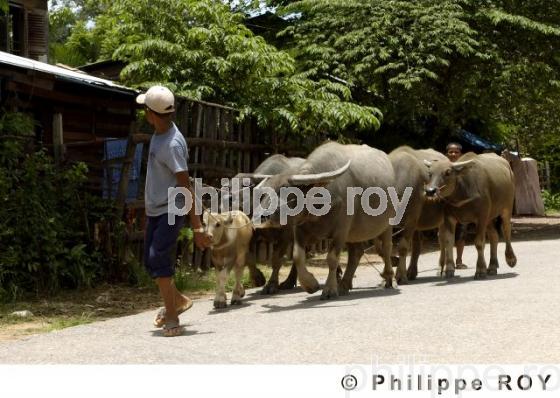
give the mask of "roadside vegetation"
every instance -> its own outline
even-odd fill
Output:
[[[143,269],[139,269],[137,277],[141,283],[136,285],[126,284],[113,284],[101,283],[93,287],[74,290],[63,290],[51,295],[24,294],[16,301],[11,301],[0,303],[0,342],[18,339],[32,334],[45,333],[70,327],[122,316],[130,315],[149,310],[154,310],[161,306],[161,299],[154,283],[146,274]],[[178,289],[184,292],[194,299],[206,298],[212,300],[216,281],[214,272],[201,273],[193,271],[185,266],[179,266],[175,279]],[[245,288],[251,288],[251,283],[248,271],[244,272],[242,282]],[[231,277],[226,286],[226,291],[232,292],[234,281]],[[267,279],[270,275],[270,268],[260,267]],[[289,273],[289,268],[285,267],[281,273],[284,278]],[[16,313],[27,312],[21,316]]]
[[[542,194],[545,208],[546,215],[560,215],[560,192],[556,193],[552,193],[548,190],[544,190]]]
[[[0,301],[13,300],[28,292],[53,293],[62,288],[78,288],[89,287],[103,274],[105,261],[92,244],[91,239],[94,219],[102,217],[104,202],[85,193],[82,188],[86,178],[86,167],[82,164],[75,164],[60,170],[45,150],[38,148],[34,138],[34,121],[29,117],[19,113],[4,112],[0,119],[0,241],[2,245],[0,252]]]

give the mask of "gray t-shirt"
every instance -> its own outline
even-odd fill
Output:
[[[175,173],[188,170],[187,162],[188,156],[187,145],[184,137],[173,122],[171,127],[166,133],[160,134],[154,133],[151,139],[149,151],[145,189],[145,208],[147,216],[159,216],[168,212],[168,188],[172,187],[176,187],[177,183]],[[184,205],[184,199],[182,195],[177,195],[176,206],[181,209]]]

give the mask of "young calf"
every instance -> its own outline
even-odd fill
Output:
[[[245,264],[246,255],[248,251],[253,231],[253,226],[250,219],[241,211],[233,211],[221,213],[213,213],[206,211],[203,216],[203,220],[207,234],[210,236],[212,241],[211,246],[212,252],[211,259],[215,269],[217,282],[214,303],[214,308],[225,308],[227,305],[227,298],[225,290],[225,286],[230,272],[233,267],[235,276],[235,286],[233,290],[231,301],[231,305],[240,304],[245,292],[241,281]]]

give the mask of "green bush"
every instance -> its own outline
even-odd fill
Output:
[[[560,192],[558,193],[553,193],[545,189],[542,193],[543,200],[545,208],[546,213],[560,211]]]
[[[35,150],[33,136],[33,121],[27,116],[16,113],[5,113],[0,119],[0,300],[15,299],[27,292],[52,293],[61,288],[72,288],[90,286],[103,271],[101,254],[95,250],[91,241],[90,225],[104,213],[103,202],[84,191],[83,185],[86,180],[87,167],[82,162],[65,168],[56,168],[53,159],[43,150]]]

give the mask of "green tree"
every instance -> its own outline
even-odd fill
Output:
[[[530,0],[532,1],[473,1],[465,2],[472,16],[471,24],[484,35],[488,47],[492,46],[497,61],[494,74],[489,74],[492,78],[488,100],[491,120],[508,132],[513,146],[539,160],[547,160],[551,162],[553,187],[560,190],[560,155],[556,149],[560,143],[560,56],[560,1]]]
[[[49,57],[52,63],[61,63],[73,66],[80,66],[98,59],[101,50],[99,43],[100,39],[95,33],[93,26],[96,17],[108,8],[109,2],[105,0],[52,0],[50,5],[49,20]]]
[[[297,71],[294,59],[286,52],[278,50],[243,26],[243,14],[232,12],[227,4],[210,0],[117,0],[96,18],[91,34],[99,39],[100,57],[122,60],[127,64],[121,75],[126,84],[145,86],[162,81],[183,96],[223,103],[240,109],[242,114],[255,116],[261,126],[273,126],[278,130],[304,134],[327,133],[336,135],[350,129],[372,130],[379,127],[380,112],[372,106],[361,106],[351,102],[350,90],[342,84],[325,79],[310,79],[305,71]]]
[[[382,131],[398,133],[398,141],[415,140],[424,144],[434,144],[461,126],[476,125],[480,133],[494,138],[525,129],[529,115],[558,113],[558,102],[546,99],[558,94],[558,34],[560,27],[559,1],[421,0],[410,1],[390,0],[385,1],[367,0],[306,0],[302,1],[270,1],[275,5],[287,5],[281,11],[286,15],[296,15],[293,25],[281,33],[290,39],[290,51],[295,55],[300,69],[310,71],[314,77],[335,76],[346,81],[360,104],[376,103],[385,115]],[[553,119],[546,119],[550,129],[557,125]]]

